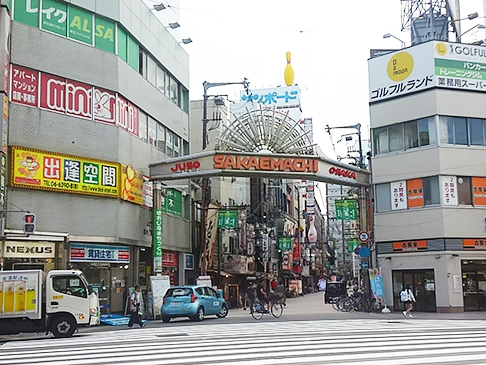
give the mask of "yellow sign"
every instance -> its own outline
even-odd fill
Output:
[[[132,165],[122,165],[121,174],[121,193],[120,198],[127,201],[142,205],[143,203],[143,185],[144,179],[142,173],[133,169]]]
[[[117,163],[57,153],[12,146],[12,156],[10,170],[10,184],[19,187],[82,194],[93,195],[117,198],[120,196],[120,185],[121,165]]]
[[[407,78],[411,73],[413,69],[414,65],[414,61],[412,56],[407,52],[399,52],[391,57],[388,63],[387,68],[387,73],[390,79],[394,81],[401,81]]]

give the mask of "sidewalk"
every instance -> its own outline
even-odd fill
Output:
[[[394,319],[403,318],[402,311],[386,313],[349,312],[342,312],[334,310],[331,304],[325,304],[322,291],[318,293],[307,294],[302,297],[287,299],[287,305],[284,310],[284,314],[297,316],[302,315],[308,316],[313,314],[324,317],[343,318],[359,318]],[[480,312],[448,313],[435,313],[412,311],[414,317],[421,319],[478,320],[486,320],[486,311]],[[249,316],[249,309],[237,308],[235,309],[230,309],[230,316]]]

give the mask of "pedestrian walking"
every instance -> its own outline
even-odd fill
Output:
[[[404,317],[413,318],[413,316],[411,312],[413,308],[413,303],[416,302],[413,292],[410,286],[411,285],[407,283],[406,287],[405,288],[400,294],[400,298],[401,300],[404,304],[406,310],[402,312],[404,316]]]
[[[145,322],[142,322],[140,311],[142,300],[142,296],[141,289],[140,285],[136,285],[134,290],[130,297],[129,303],[130,319],[128,324],[128,328],[132,328],[133,324],[138,324],[141,328],[145,326]]]
[[[283,283],[283,281],[280,281],[278,285],[276,287],[276,292],[279,296],[281,302],[285,307],[286,305],[286,297],[285,293],[286,289]]]

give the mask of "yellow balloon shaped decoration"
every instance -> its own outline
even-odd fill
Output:
[[[290,63],[291,55],[291,53],[287,51],[286,56],[287,60],[287,64],[284,72],[284,76],[285,82],[287,86],[291,86],[293,85],[294,77],[294,71]]]

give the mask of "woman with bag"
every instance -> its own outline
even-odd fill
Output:
[[[409,283],[407,283],[405,288],[400,294],[400,298],[402,302],[403,302],[406,309],[406,310],[401,313],[403,313],[404,317],[413,318],[411,312],[413,308],[413,302],[416,302],[414,295]]]

